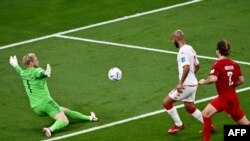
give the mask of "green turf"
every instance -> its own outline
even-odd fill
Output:
[[[30,108],[20,79],[8,63],[9,55],[17,54],[20,64],[23,54],[34,51],[40,59],[41,66],[45,67],[46,63],[50,63],[52,68],[52,77],[47,80],[52,97],[61,105],[85,113],[94,110],[101,120],[97,123],[78,123],[74,121],[69,127],[53,135],[58,136],[124,119],[157,110],[162,109],[162,100],[178,81],[177,74],[176,55],[145,51],[64,39],[56,37],[0,51],[1,76],[0,87],[0,118],[0,140],[38,140],[45,139],[41,132],[42,127],[51,125],[54,121],[47,117],[37,117]],[[247,11],[248,1],[224,1],[207,0],[199,3],[141,17],[107,25],[71,34],[73,36],[90,38],[163,49],[178,51],[173,46],[170,40],[170,33],[177,28],[181,28],[185,31],[188,42],[193,45],[199,54],[209,56],[214,56],[214,47],[216,40],[226,36],[233,45],[232,57],[238,60],[249,61],[247,49],[248,40],[244,40],[248,34],[245,28],[249,26],[246,22],[250,14],[242,14],[243,11]],[[131,5],[131,1],[117,1],[110,2],[116,5],[122,5],[111,10],[99,3],[92,3],[94,14],[88,17],[82,17],[78,14],[73,15],[69,12],[80,13],[89,8],[87,6],[82,9],[77,8],[71,11],[72,7],[79,5],[80,1],[75,3],[60,0],[57,6],[66,10],[53,13],[50,18],[58,14],[59,22],[48,27],[39,25],[39,29],[31,26],[38,21],[35,17],[19,25],[18,18],[14,18],[16,25],[12,32],[9,28],[1,26],[0,30],[4,29],[9,32],[0,42],[4,44],[80,26],[159,7],[176,3],[172,1],[168,2],[162,1],[157,4],[149,0],[150,5],[144,5],[137,1]],[[194,134],[202,127],[190,117],[181,109],[180,114],[188,128],[181,133],[173,136],[167,136],[164,131],[173,123],[167,114],[162,114],[115,127],[105,129],[67,139],[66,140],[136,140],[201,140],[201,135]],[[217,140],[222,140],[222,125],[226,123],[233,123],[224,113],[215,117],[215,123],[219,132],[213,138]],[[108,80],[107,71],[114,66],[120,67],[124,73],[121,81],[115,82]],[[22,7],[37,6],[46,7],[47,2],[35,2],[19,3],[15,1],[2,1],[0,5],[8,7],[11,12],[13,5],[7,2],[17,3]],[[214,85],[198,87],[197,99],[201,99],[215,94]],[[206,77],[213,62],[212,60],[200,59],[201,68],[198,74],[198,78]],[[250,86],[250,80],[246,77],[250,75],[249,66],[241,65],[246,81],[240,88]],[[249,114],[247,107],[248,101],[247,92],[241,93],[242,106]],[[28,8],[20,15],[27,16],[25,12],[30,12],[35,15],[44,12],[40,11],[35,12]],[[97,19],[100,7],[107,10],[102,17]],[[61,19],[65,13],[71,20]],[[206,103],[198,105],[202,110]],[[223,20],[228,21],[221,25]],[[231,33],[233,28],[235,34]],[[83,18],[89,19],[86,22]],[[117,9],[122,10],[117,13]]]
[[[24,140],[31,139],[39,139],[43,138],[40,131],[42,126],[47,126],[51,124],[52,120],[48,118],[42,118],[36,117],[30,109],[20,81],[14,71],[4,60],[7,60],[9,55],[15,50],[17,53],[19,60],[21,55],[26,53],[28,48],[30,52],[34,52],[40,49],[38,57],[41,59],[41,65],[45,67],[45,63],[50,63],[53,71],[53,75],[48,81],[52,96],[63,106],[87,113],[91,110],[95,111],[101,119],[100,123],[90,124],[92,123],[78,124],[71,125],[62,132],[57,133],[56,135],[61,135],[75,131],[89,128],[97,125],[101,125],[123,119],[153,111],[158,110],[162,108],[161,102],[164,97],[166,92],[170,91],[175,85],[177,81],[177,77],[173,77],[176,73],[175,56],[138,50],[131,50],[124,48],[111,47],[65,40],[63,39],[54,38],[26,45],[25,47],[13,48],[4,51],[0,53],[3,58],[1,61],[5,69],[2,79],[8,82],[1,82],[1,86],[9,89],[1,89],[2,96],[1,99],[1,113],[5,113],[2,118],[6,120],[1,121],[0,125],[2,125],[1,130],[2,134],[1,138],[6,140],[10,137],[17,139],[21,134]],[[107,70],[112,66],[117,65],[118,63],[124,74],[123,78],[120,82],[116,83],[109,81],[107,77]],[[197,100],[215,93],[212,86],[207,87],[200,87],[197,96]],[[17,106],[23,107],[22,109],[12,112]],[[54,56],[64,56],[64,61]],[[200,71],[208,70],[210,67],[204,67]],[[200,60],[203,64],[210,61]],[[19,118],[8,118],[15,116]]]
[[[70,139],[62,139],[66,141],[71,140],[83,140],[87,141],[96,140],[101,141],[110,140],[114,140],[126,141],[130,140],[137,141],[153,141],[151,140],[159,141],[164,140],[179,141],[186,140],[184,141],[201,140],[203,136],[197,132],[203,127],[199,122],[185,112],[183,108],[178,110],[183,121],[185,125],[185,129],[178,133],[173,135],[166,134],[166,130],[172,125],[172,121],[169,117],[167,113],[160,114],[150,117],[138,120],[124,124],[113,127],[103,129],[89,133],[69,138]],[[213,122],[216,127],[216,133],[212,135],[212,141],[221,141],[223,137],[223,124],[235,124],[223,111],[222,113],[216,114],[213,118]],[[248,92],[244,92],[239,94],[240,99],[242,103],[248,103]],[[248,117],[250,116],[250,111],[247,105],[243,105],[243,109],[245,109],[245,112]],[[200,108],[203,108],[207,102],[196,105]]]
[[[170,77],[175,75],[177,71],[176,67],[175,56],[169,56],[162,54],[151,52],[147,52],[139,50],[131,50],[124,48],[111,47],[65,40],[63,39],[54,38],[26,45],[21,47],[8,49],[0,52],[3,59],[0,61],[3,65],[5,69],[2,73],[2,79],[8,82],[1,81],[0,84],[9,89],[1,89],[1,93],[5,94],[1,99],[1,112],[7,113],[1,116],[9,122],[3,120],[0,125],[4,125],[2,130],[5,138],[9,133],[14,138],[19,136],[19,134],[12,134],[19,132],[24,127],[29,128],[36,134],[29,134],[28,138],[32,135],[38,139],[42,137],[39,131],[42,126],[47,126],[53,121],[36,117],[30,109],[20,80],[13,70],[6,61],[11,53],[15,50],[19,60],[23,54],[27,53],[27,49],[31,52],[35,52],[40,49],[38,56],[41,61],[41,66],[45,66],[45,63],[50,63],[52,67],[53,73],[52,77],[48,81],[48,83],[52,96],[63,106],[82,111],[87,112],[91,110],[95,111],[102,120],[94,125],[99,125],[119,120],[160,109],[162,108],[161,102],[165,95],[165,92],[171,90],[177,81],[177,77]],[[117,83],[108,80],[107,72],[110,67],[118,65],[123,71],[123,79]],[[82,125],[84,124],[78,124],[66,129],[69,132],[93,126],[92,124]],[[24,107],[16,113],[9,112],[17,106]],[[36,121],[41,120],[41,124],[31,124],[27,125],[27,123]],[[22,121],[16,128],[11,121],[15,122]],[[7,118],[15,115],[21,119]],[[206,93],[198,96],[199,97],[205,97]],[[58,58],[57,56],[64,56],[63,59]],[[61,132],[57,135],[68,133],[66,132]],[[146,102],[148,106],[143,106]]]
[[[188,0],[142,0],[144,1],[138,0],[95,0],[76,0],[72,1],[68,0],[28,0],[1,0],[0,3],[0,40],[0,45],[10,44],[11,43],[45,35],[66,30],[100,22],[129,15],[154,9],[159,8],[177,3],[183,2]]]
[[[217,42],[222,39],[226,39],[231,43],[233,52],[231,56],[232,58],[244,61],[249,61],[250,59],[247,49],[250,42],[247,38],[250,33],[250,23],[249,25],[250,14],[245,14],[250,12],[250,1],[242,0],[232,1],[234,0],[206,0],[199,3],[173,9],[141,17],[99,27],[73,33],[69,34],[74,36],[121,43],[144,46],[146,47],[157,48],[176,51],[175,47],[171,44],[171,33],[177,29],[182,29],[185,33],[188,43],[194,46],[198,54],[208,56],[215,56],[215,47]]]

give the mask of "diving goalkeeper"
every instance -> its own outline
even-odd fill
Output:
[[[10,56],[10,64],[14,67],[16,71],[21,77],[22,78],[25,89],[30,102],[31,107],[36,114],[40,116],[44,116],[48,115],[56,121],[49,127],[47,127],[43,128],[43,132],[45,136],[50,137],[54,131],[58,130],[65,127],[69,124],[69,122],[68,118],[76,120],[86,121],[90,121],[94,122],[98,121],[98,118],[96,117],[94,112],[90,112],[90,116],[85,115],[81,113],[59,106],[52,98],[50,95],[45,78],[50,77],[51,73],[51,68],[49,64],[47,64],[47,66],[46,70],[43,70],[43,69],[39,67],[39,63],[38,59],[34,53],[29,53],[23,57],[23,62],[27,68],[27,69],[23,70],[18,64],[18,62],[16,56]]]

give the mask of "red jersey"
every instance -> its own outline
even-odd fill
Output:
[[[229,59],[222,59],[217,61],[213,64],[213,65],[210,75],[214,75],[218,78],[215,84],[216,86],[219,97],[227,99],[230,98],[235,98],[235,96],[237,97],[235,89],[235,84],[237,80],[238,82],[239,77],[242,76],[242,73],[240,68],[238,64],[235,62]]]

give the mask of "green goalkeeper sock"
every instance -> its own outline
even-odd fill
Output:
[[[66,127],[68,124],[68,123],[63,120],[56,120],[52,126],[48,128],[53,132],[62,128]]]
[[[79,120],[90,121],[93,119],[89,116],[87,116],[79,112],[70,110],[68,109],[66,113],[65,113],[67,117],[74,120]]]

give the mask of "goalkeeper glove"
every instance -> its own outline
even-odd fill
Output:
[[[49,64],[48,63],[45,71],[45,75],[48,77],[52,76],[51,75],[51,68]]]
[[[15,56],[10,56],[10,58],[9,62],[11,65],[12,66],[15,68],[17,65],[18,67],[18,62],[16,56],[14,55]]]

